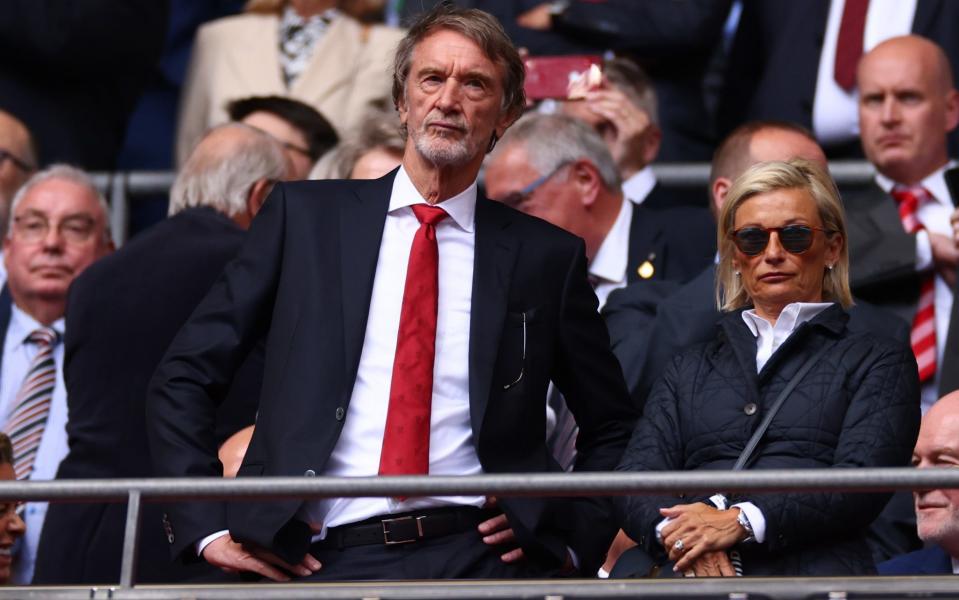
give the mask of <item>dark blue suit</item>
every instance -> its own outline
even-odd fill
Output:
[[[885,575],[953,574],[951,558],[940,546],[933,546],[896,557],[879,564],[877,568],[879,575]]]

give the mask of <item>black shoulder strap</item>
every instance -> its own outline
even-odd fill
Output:
[[[819,359],[824,350],[820,350],[807,359],[779,395],[751,437],[734,465],[733,470],[743,470],[769,426],[789,395]]]

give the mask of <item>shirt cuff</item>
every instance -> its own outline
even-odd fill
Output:
[[[732,505],[732,507],[738,507],[745,515],[753,529],[753,534],[756,543],[763,543],[765,539],[765,532],[766,524],[764,516],[761,510],[751,502],[745,502]]]
[[[671,522],[671,518],[665,518],[656,525],[655,532],[657,541],[662,545],[663,543],[662,532],[663,528]]]
[[[923,272],[933,268],[933,255],[930,238],[928,233],[925,229],[921,229],[916,234],[916,271]]]
[[[203,538],[196,543],[196,552],[198,557],[202,557],[202,553],[206,546],[208,546],[210,543],[219,538],[229,534],[229,530],[221,530],[207,536]]]

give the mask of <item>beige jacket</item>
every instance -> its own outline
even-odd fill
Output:
[[[336,19],[316,47],[310,64],[290,88],[285,85],[280,67],[278,34],[279,20],[275,15],[244,14],[216,20],[201,27],[197,35],[181,99],[176,145],[176,164],[181,165],[206,130],[227,120],[225,105],[229,100],[256,95],[281,95],[305,102],[317,108],[342,135],[355,126],[372,102],[390,98],[392,62],[396,46],[404,34],[401,30],[380,26],[367,27],[346,16]]]

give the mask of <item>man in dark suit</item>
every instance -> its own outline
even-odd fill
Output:
[[[178,328],[182,325],[229,260],[235,256],[244,237],[244,229],[264,201],[273,181],[286,177],[288,164],[279,146],[265,134],[245,125],[231,124],[212,130],[199,144],[179,174],[171,192],[170,217],[138,237],[76,281],[69,296],[66,347],[65,382],[69,393],[67,431],[71,449],[56,472],[59,479],[146,477],[154,476],[146,437],[144,406],[148,381]],[[101,583],[119,580],[126,510],[124,504],[52,504],[40,541],[34,583],[49,584]],[[146,504],[137,575],[139,582],[172,582],[204,575],[202,568],[176,569],[169,564],[166,534],[160,524],[162,511],[156,504]],[[217,442],[254,421],[263,358],[254,354],[236,379],[217,419]],[[84,548],[83,558],[77,556],[76,548]]]
[[[253,225],[243,249],[178,334],[151,382],[147,406],[150,440],[157,472],[164,475],[218,475],[212,426],[218,391],[230,381],[241,358],[263,334],[267,339],[263,390],[255,432],[238,476],[274,476],[504,473],[559,470],[545,448],[545,394],[550,378],[564,391],[581,427],[577,469],[611,469],[626,442],[634,416],[587,278],[583,242],[553,226],[477,196],[475,181],[485,152],[523,110],[523,63],[497,21],[479,11],[439,8],[416,23],[398,48],[393,93],[408,140],[401,169],[379,180],[279,183]],[[280,581],[292,575],[322,579],[540,576],[576,564],[586,573],[596,568],[614,531],[608,525],[608,504],[600,499],[499,499],[501,509],[526,560],[507,564],[497,547],[485,544],[477,525],[489,518],[483,497],[383,498],[200,503],[170,513],[170,540],[174,554],[188,553],[226,569],[249,571]]]
[[[954,242],[950,218],[955,205],[946,180],[946,171],[953,166],[947,151],[947,135],[959,124],[959,93],[954,88],[951,67],[943,51],[931,41],[917,36],[904,36],[885,41],[864,56],[858,68],[860,132],[863,149],[878,172],[874,184],[858,194],[849,194],[844,200],[848,216],[852,290],[859,297],[895,312],[913,325],[913,348],[919,362],[924,411],[940,397],[940,376],[950,368],[942,362],[947,345],[959,253]]]
[[[717,110],[721,136],[749,119],[780,119],[795,122],[813,130],[831,158],[862,157],[857,135],[855,69],[857,57],[883,40],[910,32],[930,38],[942,46],[955,67],[959,67],[959,38],[955,34],[955,23],[959,22],[959,4],[948,0],[918,0],[914,2],[867,2],[848,0],[809,0],[802,2],[769,2],[765,0],[745,0],[728,60],[723,90]],[[950,150],[953,154],[959,150],[959,134],[951,134]]]
[[[926,548],[894,558],[878,565],[878,572],[883,575],[944,574],[959,574],[959,490],[953,489],[916,490],[914,496],[918,535],[927,544]],[[943,397],[924,415],[912,460],[913,465],[921,469],[930,468],[955,468],[959,459],[959,392],[954,392]]]
[[[661,280],[686,281],[711,262],[715,253],[714,225],[708,211],[689,207],[655,208],[633,203],[622,194],[617,167],[601,138],[584,122],[570,116],[532,114],[525,117],[510,130],[491,155],[486,168],[486,188],[489,195],[528,214],[542,218],[585,239],[590,276],[602,307],[610,291],[639,280]]]

